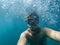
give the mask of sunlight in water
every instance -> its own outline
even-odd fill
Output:
[[[19,34],[27,28],[27,25],[25,21],[26,20],[26,16],[30,14],[34,11],[35,11],[40,18],[38,19],[40,19],[39,22],[40,20],[39,25],[41,27],[49,27],[60,31],[60,0],[0,0],[0,45],[15,45],[18,38],[18,35],[21,35]],[[55,44],[56,43],[52,44],[55,45]],[[3,42],[4,42],[4,43],[3,44]],[[7,42],[8,42],[8,43],[7,44]],[[50,42],[49,41],[49,43],[50,43]],[[52,43],[52,42],[51,41],[51,43]],[[58,45],[58,44],[57,43],[57,45]]]
[[[25,16],[26,16],[30,14],[34,11],[38,14],[36,15],[40,15],[38,16],[41,17],[41,21],[48,24],[49,25],[54,25],[58,23],[59,14],[58,14],[60,10],[59,7],[59,3],[60,1],[58,0],[59,1],[55,0],[51,1],[53,0],[37,0],[39,1],[35,0],[0,0],[1,7],[4,11],[6,14],[4,15],[6,20],[10,22],[11,20],[12,19],[13,21],[13,18],[11,18],[11,16],[14,17],[15,15],[16,18],[23,17],[22,19],[25,20]],[[12,12],[12,15],[11,14]],[[7,20],[7,18],[8,18],[8,19]]]

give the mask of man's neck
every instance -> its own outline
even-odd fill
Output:
[[[37,26],[33,26],[31,27],[30,28],[30,29],[33,35],[38,35],[36,34],[40,33],[40,28]]]
[[[38,28],[38,26],[30,26],[30,29],[34,29]]]

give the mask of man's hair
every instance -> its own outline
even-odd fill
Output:
[[[33,16],[35,16],[35,18],[39,20],[39,16],[34,12],[32,13],[31,14],[27,16],[27,20],[34,17]]]

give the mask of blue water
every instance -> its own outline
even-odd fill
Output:
[[[35,11],[40,18],[39,26],[42,27],[48,27],[54,29],[58,31],[60,31],[60,0],[0,0],[0,45],[16,45],[18,40],[21,33],[28,28],[26,21],[25,23],[26,18],[25,17],[30,14],[34,11]],[[48,38],[47,43],[49,45],[60,45],[60,43],[57,42]]]

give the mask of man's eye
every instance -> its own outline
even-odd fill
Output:
[[[34,19],[30,19],[28,20],[32,20]]]

